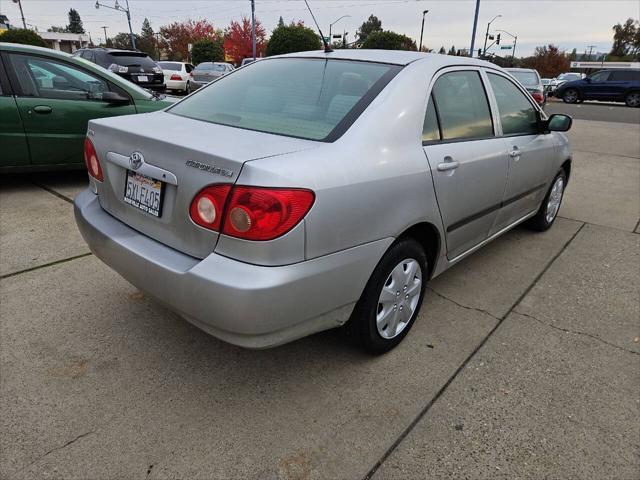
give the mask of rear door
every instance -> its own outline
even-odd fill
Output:
[[[30,157],[23,125],[18,109],[16,101],[12,94],[2,59],[0,59],[0,168],[5,167],[10,167],[30,165]]]
[[[619,71],[612,71],[607,82],[612,100],[623,100],[627,91],[632,85],[634,73],[631,71],[626,71],[623,70]]]
[[[446,69],[435,79],[427,109],[423,131],[423,148],[431,168],[433,181],[446,235],[447,257],[453,259],[486,239],[498,213],[505,188],[508,165],[507,149],[503,139],[496,137],[491,113],[481,71],[473,68],[459,69]]]
[[[103,117],[136,113],[133,103],[126,105],[113,105],[101,100],[102,92],[116,90],[122,94],[127,94],[95,74],[70,63],[44,56],[10,53],[8,57],[10,66],[10,79],[16,93],[16,102],[24,128],[31,154],[32,164],[83,164],[83,143],[87,128],[88,120]]]
[[[508,179],[500,211],[491,230],[491,235],[508,226],[539,207],[546,190],[546,184],[553,172],[551,170],[554,164],[555,146],[550,136],[541,133],[539,115],[530,96],[505,75],[496,71],[487,73],[491,87],[492,101],[498,111],[500,132],[509,158]]]
[[[605,100],[612,98],[612,94],[608,80],[611,72],[609,71],[602,71],[591,75],[588,79],[583,81],[582,91],[586,94],[586,99]]]

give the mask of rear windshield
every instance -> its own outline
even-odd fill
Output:
[[[182,64],[177,62],[159,62],[158,65],[159,65],[161,69],[165,70],[174,71],[181,71],[182,69]]]
[[[195,68],[196,71],[209,71],[213,70],[214,65],[211,63],[202,63],[198,65]]]
[[[569,81],[578,80],[581,78],[580,74],[572,73],[566,73],[558,76],[557,79],[560,80]]]
[[[246,129],[312,140],[333,141],[343,133],[401,68],[395,65],[339,60],[283,58],[257,62],[250,67],[234,71],[180,102],[167,111],[172,113],[199,120]]]
[[[539,85],[538,75],[534,72],[520,71],[509,71],[509,73],[519,81],[522,85],[527,86],[535,86]]]
[[[109,54],[113,59],[114,63],[125,66],[155,67],[155,62],[145,54],[135,54],[135,52],[110,52]]]

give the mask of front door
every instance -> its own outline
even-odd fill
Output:
[[[24,125],[33,165],[41,164],[58,165],[83,163],[83,143],[86,133],[88,120],[103,117],[136,113],[133,103],[126,105],[113,105],[101,100],[102,93],[113,88],[107,81],[84,69],[63,61],[43,56],[13,53],[8,55],[13,74],[11,78],[15,84],[17,106]]]
[[[499,117],[503,140],[509,154],[508,180],[502,201],[502,207],[490,234],[495,233],[513,223],[529,213],[538,209],[547,188],[546,184],[553,174],[554,146],[548,135],[541,133],[538,114],[528,95],[507,77],[497,73],[487,73],[495,101]]]
[[[611,99],[612,94],[608,80],[611,72],[609,71],[601,71],[592,75],[583,81],[584,83],[582,90],[584,92],[586,99],[603,100]]]
[[[4,70],[2,61],[0,59],[0,168],[7,167],[25,166],[30,164],[30,157],[23,125],[18,110],[16,102],[11,92],[7,77]]]
[[[428,106],[423,131],[423,148],[429,163],[446,236],[447,257],[453,259],[486,239],[498,213],[505,188],[508,165],[507,149],[504,140],[495,136],[491,113],[480,70],[475,69],[445,71],[434,83]]]

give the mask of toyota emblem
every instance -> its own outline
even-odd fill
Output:
[[[132,169],[135,170],[139,169],[144,162],[144,158],[142,154],[139,152],[134,152],[130,155],[129,160],[129,162]]]

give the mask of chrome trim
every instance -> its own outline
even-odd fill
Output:
[[[178,182],[177,178],[173,173],[161,168],[145,162],[136,170],[136,172],[154,179],[177,186]],[[130,157],[113,152],[108,152],[106,157],[107,161],[126,169],[131,170]]]

